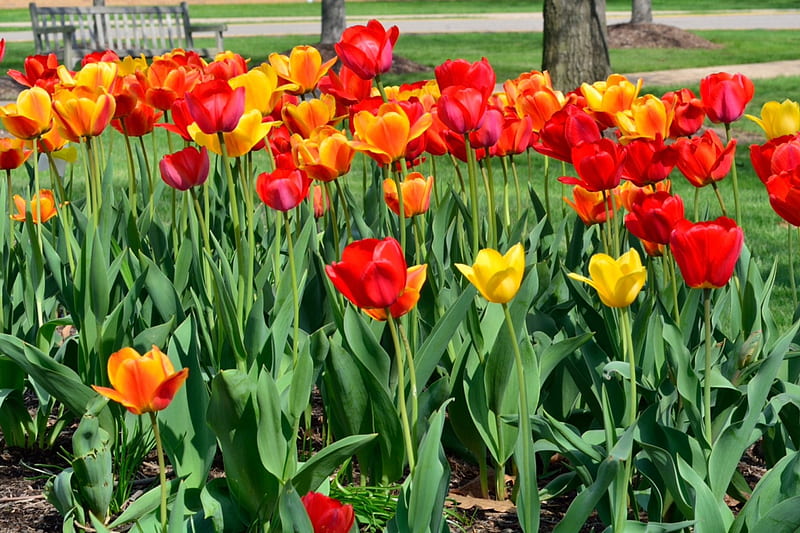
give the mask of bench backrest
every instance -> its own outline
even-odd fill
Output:
[[[52,33],[46,30],[72,25],[75,29],[72,39],[72,47],[78,58],[90,52],[111,49],[121,56],[143,54],[147,56],[159,55],[178,47],[193,48],[188,9],[185,1],[179,5],[165,6],[104,6],[82,7],[43,7],[30,3],[31,18],[37,53],[41,50],[55,50],[64,48],[63,41],[70,34]]]

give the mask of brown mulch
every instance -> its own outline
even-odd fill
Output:
[[[720,48],[721,46],[692,33],[673,26],[651,23],[631,24],[630,22],[608,26],[608,48],[696,48],[711,49]]]

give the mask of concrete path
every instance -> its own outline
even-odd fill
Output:
[[[384,16],[379,18],[386,26],[397,25],[402,34],[433,33],[492,32],[542,32],[543,21],[541,12],[521,13],[492,13],[455,16],[449,15]],[[751,10],[731,12],[695,13],[668,11],[658,11],[654,13],[654,22],[674,26],[688,30],[717,29],[790,29],[800,30],[800,9],[794,10]],[[742,65],[731,65],[639,73],[624,73],[634,79],[641,77],[647,85],[693,85],[709,73],[718,71],[741,72],[753,79],[800,75],[800,60]],[[241,37],[291,35],[319,36],[320,30],[320,17],[251,18],[246,20],[232,17],[224,19],[198,19],[197,22],[228,22],[227,37]],[[4,37],[8,42],[27,42],[33,40],[28,23],[0,24],[0,37]],[[607,12],[608,25],[629,21],[630,12]],[[350,16],[347,24],[365,24],[370,17]]]

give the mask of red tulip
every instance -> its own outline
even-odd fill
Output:
[[[439,119],[451,130],[456,133],[463,134],[477,129],[482,125],[487,106],[487,101],[477,88],[462,86],[450,86],[443,90],[437,105]]]
[[[498,109],[488,109],[485,114],[481,126],[476,130],[469,132],[469,137],[470,145],[474,148],[484,148],[488,149],[494,146],[498,141],[503,130],[504,122],[503,114]]]
[[[111,125],[120,132],[131,137],[140,137],[153,131],[155,124],[162,116],[163,112],[158,111],[153,107],[140,100],[124,118],[113,119]]]
[[[572,147],[582,142],[594,142],[600,140],[601,136],[597,122],[581,108],[575,105],[567,105],[555,113],[544,125],[540,131],[537,139],[532,146],[536,151],[546,156],[567,162],[572,162]]]
[[[673,145],[678,153],[677,165],[679,169],[694,187],[702,187],[716,181],[722,180],[729,172],[734,159],[736,140],[732,139],[727,146],[723,146],[717,134],[712,130],[708,130],[700,137],[695,137],[691,139],[683,138]]]
[[[351,243],[343,250],[342,261],[326,266],[326,271],[334,286],[350,301],[358,307],[363,309],[380,308],[387,308],[395,303],[406,286],[407,276],[407,265],[400,244],[394,239],[390,237],[382,240],[374,239],[365,239]]]
[[[387,309],[392,317],[396,319],[410,312],[416,305],[420,296],[420,291],[426,279],[427,273],[427,264],[411,266],[407,270],[407,284],[396,301]],[[383,308],[376,308],[372,309],[364,309],[364,312],[374,319],[381,321],[387,320],[387,310]]]
[[[751,163],[759,179],[764,183],[773,175],[786,170],[790,170],[800,163],[800,157],[795,158],[796,152],[800,152],[800,136],[797,135],[785,136],[771,139],[762,145],[750,145],[750,157]],[[775,169],[773,169],[773,158],[778,148],[789,143],[796,144],[796,146],[787,150],[781,150],[781,155],[775,161]]]
[[[687,285],[693,288],[718,288],[727,284],[731,277],[743,245],[743,231],[731,218],[720,217],[713,221],[695,223],[685,220],[678,222],[670,237],[670,248]]]
[[[358,102],[367,98],[371,95],[372,85],[371,80],[365,80],[358,76],[354,71],[343,65],[338,74],[334,70],[330,70],[320,81],[318,87],[321,93],[333,95],[336,99],[337,107],[337,115],[341,115],[346,114],[346,109],[350,106]]]
[[[111,50],[107,50],[103,51],[98,51],[87,54],[82,58],[81,63],[82,68],[88,64],[92,63],[103,62],[114,63],[120,61],[120,59],[117,53]]]
[[[800,227],[800,168],[797,167],[790,171],[785,171],[770,177],[765,183],[767,191],[769,195],[769,201],[775,212],[790,224]]]
[[[263,202],[271,208],[284,212],[292,209],[300,204],[308,195],[312,180],[304,171],[297,169],[278,168],[272,172],[264,172],[258,176],[256,184],[256,191]]]
[[[504,120],[500,137],[497,142],[490,150],[491,155],[496,156],[503,156],[524,153],[530,144],[533,134],[531,117],[527,116],[523,118],[519,118],[515,116],[506,116]]]
[[[350,505],[343,505],[339,501],[316,492],[309,492],[300,500],[302,501],[313,527],[314,533],[348,533],[352,527],[355,519],[353,507]]]
[[[700,88],[701,98],[708,117],[713,123],[731,123],[737,120],[743,115],[746,105],[752,100],[754,93],[754,85],[750,79],[739,73],[733,74],[722,72],[707,76],[700,81]]]
[[[663,95],[662,100],[667,108],[667,112],[672,111],[674,116],[670,126],[669,135],[670,138],[677,138],[691,135],[697,132],[702,125],[706,115],[705,109],[701,100],[697,98],[693,92],[687,88],[683,88],[677,91],[671,91]]]
[[[24,67],[25,73],[12,69],[8,71],[8,75],[13,79],[22,85],[29,87],[39,86],[43,88],[50,94],[54,93],[55,85],[60,82],[57,70],[59,65],[56,54],[52,53],[47,55],[34,55],[26,57],[24,61]]]
[[[185,95],[188,110],[192,118],[202,132],[211,135],[220,132],[230,133],[236,128],[244,112],[245,96],[245,87],[234,89],[224,80],[211,80],[198,85]]]
[[[632,206],[632,211],[625,218],[625,225],[629,232],[640,239],[660,244],[669,244],[671,233],[678,221],[684,220],[684,205],[680,196],[674,196],[666,192],[656,192],[638,196]]]
[[[6,43],[5,38],[1,39],[0,40],[0,62],[2,62],[4,58],[6,50]]]
[[[605,200],[602,192],[595,192],[589,191],[578,185],[573,186],[573,201],[564,196],[563,199],[576,213],[586,226],[603,223],[614,216],[614,207],[611,194],[605,195]]]
[[[162,179],[168,186],[184,191],[195,186],[201,185],[207,180],[209,172],[209,159],[207,149],[204,147],[199,150],[193,147],[188,147],[175,153],[166,155],[160,160],[159,167]]]
[[[358,76],[366,80],[370,80],[390,70],[392,65],[393,49],[399,35],[399,29],[395,26],[390,27],[388,32],[378,20],[369,20],[366,26],[360,25],[351,26],[344,30],[340,41],[334,45],[335,50],[343,65],[349,68]]]
[[[471,63],[463,59],[448,60],[435,68],[435,75],[440,91],[444,92],[447,88],[460,86],[474,88],[482,95],[483,99],[487,101],[494,91],[496,83],[496,74],[485,57],[479,61]]]
[[[579,185],[588,190],[594,192],[613,189],[620,183],[625,154],[625,148],[612,140],[604,138],[594,142],[583,142],[572,148],[572,161],[579,178],[569,177],[562,177],[558,179],[564,183]]]
[[[630,142],[626,147],[626,158],[623,166],[622,177],[640,187],[659,182],[667,178],[677,162],[677,155],[671,146],[666,146],[660,138],[656,140],[637,139]]]

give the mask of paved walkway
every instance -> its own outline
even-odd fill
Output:
[[[477,32],[529,32],[542,31],[542,12],[526,12],[522,13],[492,13],[460,15],[439,15],[421,14],[413,16],[381,16],[381,21],[386,25],[398,25],[401,34]],[[674,26],[688,30],[715,29],[800,29],[800,9],[794,10],[746,10],[722,13],[694,13],[671,11],[658,11],[654,13],[654,23]],[[800,76],[800,59],[792,61],[721,66],[625,74],[634,79],[641,77],[647,85],[693,85],[709,73],[721,71],[740,72],[754,79],[772,78],[782,76]],[[198,19],[197,22],[228,22],[228,28],[227,37],[243,37],[275,35],[320,35],[320,17],[270,17],[243,19],[231,17],[224,19]],[[9,42],[30,42],[32,38],[28,23],[0,24],[0,37],[4,37]],[[630,12],[607,12],[608,24],[627,22],[630,17]],[[370,17],[349,16],[348,25],[365,24]]]

